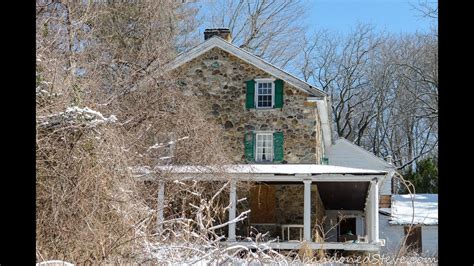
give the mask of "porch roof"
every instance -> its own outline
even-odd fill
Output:
[[[330,165],[308,164],[238,164],[234,165],[227,165],[218,167],[210,166],[157,166],[156,169],[158,172],[181,173],[185,174],[210,173],[246,174],[275,174],[298,175],[336,174],[370,175],[385,175],[387,171],[353,168]]]

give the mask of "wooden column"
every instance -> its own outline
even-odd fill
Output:
[[[311,240],[311,185],[312,181],[310,180],[303,180],[304,184],[304,235],[304,240],[310,242]]]
[[[372,220],[371,215],[372,217],[372,212],[370,209],[370,208],[372,205],[372,198],[370,194],[372,192],[370,191],[372,188],[369,189],[369,194],[367,198],[367,204],[365,208],[365,227],[367,236],[369,240],[369,243],[372,242]]]
[[[379,207],[379,200],[378,183],[376,178],[375,180],[371,181],[372,191],[372,205],[371,209],[372,213],[372,225],[373,231],[372,233],[373,237],[372,239],[375,244],[379,241],[379,217],[378,213]]]
[[[372,226],[373,222],[372,221],[372,213],[371,209],[372,205],[372,194],[371,196],[372,191],[372,187],[370,185],[369,187],[369,191],[368,191],[366,207],[365,212],[365,223],[366,233],[368,237],[368,242],[371,243],[373,239],[373,235]]]
[[[236,216],[236,182],[235,180],[231,180],[230,187],[230,202],[229,217],[229,221],[235,220]],[[235,223],[230,223],[228,229],[228,241],[236,241],[236,223],[234,222]]]

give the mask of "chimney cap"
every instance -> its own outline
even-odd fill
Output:
[[[206,40],[214,36],[218,36],[229,42],[231,42],[232,41],[231,32],[229,28],[226,28],[223,27],[219,28],[211,28],[205,29],[204,34],[204,40]]]
[[[221,27],[223,28],[209,28],[205,29],[205,32],[223,32],[230,33],[230,29],[225,27]]]

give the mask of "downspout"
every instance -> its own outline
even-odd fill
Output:
[[[332,113],[328,110],[328,106],[330,106],[330,100],[329,96],[325,96],[323,97],[308,97],[307,100],[309,102],[315,102],[316,104],[320,120],[324,147],[323,145],[324,150],[323,155],[333,143],[331,125],[331,117],[330,113]]]

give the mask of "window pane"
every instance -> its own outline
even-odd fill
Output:
[[[259,82],[257,88],[257,107],[272,107],[272,98],[273,96],[272,91],[273,83],[271,82]]]
[[[256,161],[265,162],[271,162],[273,159],[273,134],[271,133],[257,133],[256,138]]]

